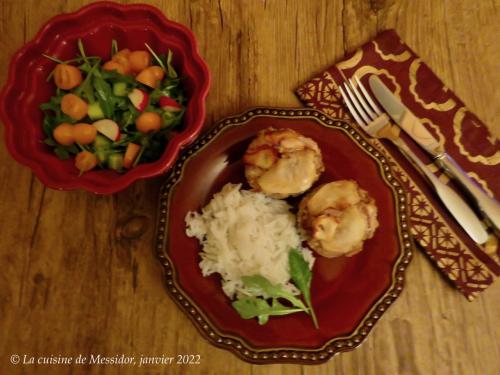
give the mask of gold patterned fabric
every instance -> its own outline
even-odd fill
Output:
[[[358,76],[364,83],[370,74],[376,74],[421,121],[447,151],[490,196],[500,194],[500,142],[490,134],[487,128],[463,103],[399,37],[394,30],[387,30],[344,59],[299,87],[296,92],[301,101],[307,106],[321,110],[335,118],[350,119],[342,100],[337,86],[347,77]],[[373,145],[386,155],[391,162],[399,179],[408,192],[411,232],[418,245],[431,259],[440,271],[470,300],[491,284],[500,273],[500,255],[497,238],[492,237],[485,246],[479,246],[471,240],[442,206],[424,180],[393,146],[373,139]],[[439,176],[440,171],[432,165],[432,161],[412,140],[401,134],[420,158]],[[440,175],[442,181],[450,181],[446,176]]]

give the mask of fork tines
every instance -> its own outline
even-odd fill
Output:
[[[375,103],[366,89],[357,76],[354,76],[355,84],[351,78],[339,86],[341,94],[349,110],[357,122],[361,126],[365,126],[374,120],[383,113]]]

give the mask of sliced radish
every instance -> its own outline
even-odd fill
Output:
[[[114,141],[118,141],[120,138],[120,130],[116,122],[113,121],[109,119],[103,119],[93,123],[93,126],[95,126],[98,132],[105,136],[111,140]]]
[[[177,112],[181,111],[183,107],[173,99],[167,96],[161,96],[159,102],[160,106],[164,111],[173,112]]]
[[[133,105],[137,110],[142,111],[145,109],[148,104],[149,98],[149,96],[145,91],[135,88],[128,95],[129,98]]]

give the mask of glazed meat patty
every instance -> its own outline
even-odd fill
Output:
[[[259,132],[257,136],[250,144],[245,153],[243,160],[245,164],[245,175],[251,187],[256,190],[274,198],[284,198],[301,194],[308,190],[317,180],[324,169],[321,152],[317,144],[311,139],[302,135],[291,129],[278,129],[270,127]]]
[[[377,217],[377,209],[374,199],[353,180],[340,180],[319,186],[304,197],[300,204],[297,218],[299,224],[306,232],[309,246],[320,255],[330,258],[342,256],[351,256],[361,251],[365,241],[373,236],[379,224]]]

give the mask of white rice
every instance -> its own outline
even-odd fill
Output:
[[[245,289],[241,280],[241,276],[262,275],[275,284],[281,284],[287,290],[297,295],[297,289],[291,284],[288,266],[288,253],[292,247],[300,250],[312,269],[314,258],[310,250],[300,247],[303,240],[297,228],[295,216],[290,212],[290,206],[284,201],[267,197],[263,194],[239,189],[241,185],[227,183],[202,210],[202,214],[190,211],[185,218],[187,226],[186,232],[189,237],[196,237],[202,245],[200,268],[204,277],[218,272],[222,278],[222,287],[225,294],[232,299],[236,293],[246,293]]]

